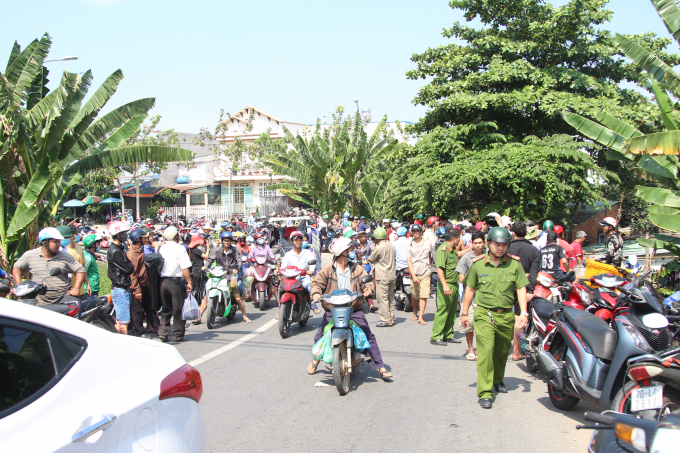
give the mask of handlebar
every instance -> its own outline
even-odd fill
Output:
[[[590,421],[607,425],[612,425],[616,423],[615,417],[598,413],[596,412],[587,411],[583,414],[586,421]]]

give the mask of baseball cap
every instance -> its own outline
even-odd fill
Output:
[[[69,238],[73,236],[73,234],[72,229],[65,225],[60,225],[56,227],[56,229],[63,237],[64,238]]]

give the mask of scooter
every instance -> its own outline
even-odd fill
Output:
[[[221,266],[214,266],[207,270],[206,273],[208,280],[206,284],[207,304],[206,310],[208,315],[206,324],[209,330],[217,327],[217,317],[226,317],[228,321],[234,319],[237,307],[232,301],[231,287],[236,287],[237,274],[228,275],[227,269],[225,269]],[[238,267],[232,266],[232,272]]]
[[[83,321],[112,332],[116,333],[115,321],[109,313],[111,311],[112,301],[110,296],[103,296],[84,300],[72,299],[53,304],[37,305],[38,301],[37,296],[46,294],[49,291],[54,291],[41,284],[36,283],[32,281],[24,281],[14,287],[13,291],[19,302],[45,309],[69,316]],[[58,268],[53,268],[50,272],[50,276],[56,276],[61,275],[62,271]],[[9,292],[9,288],[0,286],[0,292]]]
[[[637,277],[630,283],[621,288],[614,311],[612,327],[594,314],[564,306],[559,306],[553,316],[557,327],[546,336],[538,353],[538,367],[548,379],[548,391],[551,403],[558,409],[570,411],[581,399],[603,410],[612,408],[612,401],[623,385],[623,380],[627,370],[626,364],[629,359],[667,349],[669,344],[668,322],[662,313],[663,309],[662,301],[649,282],[643,281],[645,275]]]
[[[348,393],[350,389],[350,376],[353,370],[358,369],[362,362],[362,351],[355,348],[353,331],[350,324],[350,319],[355,306],[363,307],[363,295],[358,292],[352,292],[348,290],[336,290],[329,294],[322,297],[322,305],[325,310],[330,310],[333,318],[333,325],[331,329],[331,335],[333,351],[332,367],[335,384],[340,396]],[[361,281],[364,284],[372,281],[372,276],[364,276]]]
[[[271,296],[269,289],[272,282],[272,272],[276,266],[276,259],[270,259],[268,260],[266,256],[257,256],[250,259],[252,266],[251,274],[253,278],[253,281],[251,285],[251,296],[253,300],[259,304],[259,310],[262,311],[265,309],[266,302],[270,300]]]
[[[302,328],[306,325],[310,317],[311,303],[310,295],[306,289],[302,286],[302,280],[307,274],[307,270],[298,268],[294,266],[289,266],[279,271],[283,278],[282,283],[279,289],[279,302],[280,300],[278,326],[281,337],[286,338],[290,335],[291,329],[291,324],[295,322]],[[307,263],[310,268],[316,265],[316,260],[311,260]]]
[[[589,445],[588,451],[592,453],[635,453],[642,452],[667,453],[676,452],[680,443],[680,413],[676,412],[665,416],[662,421],[652,421],[630,415],[606,411],[601,414],[594,412],[585,412],[584,417],[586,421],[596,423],[592,425],[578,425],[575,429],[594,429],[593,435]]]
[[[401,270],[397,271],[397,277],[395,285],[395,308],[402,309],[406,312],[412,312],[413,310],[411,294],[411,284],[410,271],[406,268]]]

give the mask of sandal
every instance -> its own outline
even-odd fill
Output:
[[[475,361],[477,358],[476,354],[474,353],[468,352],[468,354],[466,356],[467,360],[471,361]]]
[[[381,377],[384,380],[393,378],[393,375],[385,368],[381,368],[383,369],[378,370]]]
[[[195,320],[197,321],[193,321],[192,324],[195,325],[199,325],[201,324],[201,320]],[[148,329],[147,332],[150,332]]]
[[[243,321],[247,323],[251,323],[252,322],[250,318],[245,317],[244,316]]]
[[[318,365],[319,365],[320,361],[311,360],[313,361],[308,365],[307,370],[308,374],[312,375],[316,373]]]
[[[418,323],[421,325],[425,325],[428,323],[423,320],[418,320]]]

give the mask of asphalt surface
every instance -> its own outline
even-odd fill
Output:
[[[290,338],[282,339],[273,320],[277,311],[275,300],[270,301],[265,311],[260,311],[247,301],[246,310],[253,323],[244,323],[239,312],[233,321],[222,320],[218,328],[209,331],[204,324],[188,327],[186,337],[189,341],[175,345],[187,362],[194,364],[201,373],[204,389],[200,407],[206,427],[206,452],[296,451],[322,449],[326,451],[463,451],[470,452],[519,451],[523,453],[552,451],[567,452],[586,452],[592,431],[576,431],[576,425],[583,423],[583,412],[594,408],[581,402],[569,413],[552,408],[544,381],[527,372],[524,362],[512,362],[509,354],[505,380],[509,393],[496,395],[492,410],[480,409],[476,392],[476,362],[467,361],[464,334],[455,334],[463,343],[437,347],[429,344],[435,309],[434,299],[429,299],[424,318],[428,325],[422,326],[411,320],[412,313],[397,312],[397,325],[391,328],[373,327],[381,321],[378,313],[366,315],[380,347],[385,364],[394,376],[393,382],[385,382],[364,363],[351,377],[351,392],[345,396],[338,395],[331,372],[320,365],[316,375],[307,375],[306,367],[310,361],[314,335],[322,314],[314,316],[304,329],[294,324]],[[324,254],[325,263],[330,255]]]

